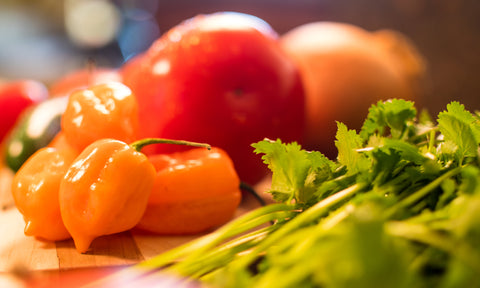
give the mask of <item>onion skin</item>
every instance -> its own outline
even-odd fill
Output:
[[[370,32],[353,25],[334,22],[313,22],[296,27],[280,37],[280,42],[282,47],[292,59],[296,61],[299,67],[306,93],[305,129],[304,148],[311,150],[317,150],[332,158],[336,157],[337,150],[334,146],[335,135],[337,126],[336,121],[343,122],[350,129],[360,129],[371,105],[379,101],[394,98],[413,100],[420,108],[424,90],[423,83],[426,72],[425,64],[421,56],[413,45],[403,34],[390,30],[382,30],[374,32]]]

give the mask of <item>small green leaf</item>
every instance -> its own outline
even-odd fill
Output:
[[[463,105],[457,102],[452,102],[447,105],[447,110],[439,113],[438,117],[439,129],[443,135],[446,143],[452,143],[456,145],[456,149],[455,154],[459,163],[462,163],[465,157],[476,157],[478,154],[478,147],[480,143],[480,127],[477,118],[465,109]]]
[[[311,152],[304,150],[295,142],[287,144],[281,142],[281,140],[274,141],[268,140],[264,140],[257,143],[252,144],[257,154],[263,154],[262,159],[272,172],[272,183],[270,192],[276,201],[283,202],[289,202],[294,200],[298,203],[303,203],[308,201],[314,190],[317,180],[323,180],[328,178],[335,166],[334,163],[319,152]]]
[[[410,122],[416,117],[417,112],[413,102],[400,99],[393,99],[385,102],[379,101],[377,104],[370,107],[369,112],[360,132],[361,137],[365,140],[375,133],[383,135],[389,131],[393,138],[401,138]]]
[[[385,139],[385,148],[393,149],[399,152],[403,159],[414,163],[417,165],[420,165],[424,163],[427,159],[424,155],[421,154],[417,146],[414,145],[408,142],[395,139],[392,139],[389,138]]]
[[[335,144],[338,150],[338,162],[341,164],[346,166],[349,174],[354,174],[368,169],[371,165],[369,159],[362,153],[360,153],[356,150],[363,148],[363,142],[361,137],[357,134],[355,130],[348,130],[347,126],[341,122],[337,122],[338,129],[337,131]]]

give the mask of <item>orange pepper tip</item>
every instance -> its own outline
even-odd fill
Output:
[[[84,235],[86,236],[72,236],[74,241],[75,247],[78,252],[83,254],[83,253],[87,252],[90,247],[91,244],[95,237]]]
[[[25,219],[26,224],[24,230],[24,234],[27,236],[32,236],[43,240],[52,241],[58,241],[67,239],[71,238],[69,232],[63,227],[50,226],[46,230],[45,225],[41,225],[44,223],[35,220]]]
[[[209,150],[211,150],[211,145],[206,143],[202,143],[189,141],[181,140],[176,140],[160,138],[143,138],[145,139],[138,140],[129,145],[133,148],[133,149],[140,152],[143,147],[154,144],[165,144],[182,145],[196,147],[205,148]]]
[[[28,236],[35,236],[35,223],[30,220],[26,220],[26,224],[24,230],[24,234]]]

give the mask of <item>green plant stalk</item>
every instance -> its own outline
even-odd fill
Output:
[[[292,216],[297,210],[296,205],[282,204],[271,204],[251,211],[233,220],[210,234],[203,236],[185,244],[178,246],[159,255],[122,270],[109,276],[92,283],[93,287],[102,287],[102,284],[107,284],[120,278],[126,281],[133,280],[147,275],[155,271],[163,269],[169,265],[172,267],[181,263],[187,258],[196,263],[195,259],[189,256],[192,254],[201,254],[206,251],[215,247],[219,244],[233,237],[237,236],[263,224],[269,224],[272,219],[278,219],[279,215],[277,212],[281,213],[283,212],[288,213],[282,216]],[[262,221],[255,221],[261,217]],[[268,215],[273,213],[273,217]],[[202,251],[202,253],[197,253],[198,251]]]
[[[282,226],[278,230],[271,233],[255,242],[258,246],[252,245],[241,246],[233,247],[233,251],[226,251],[225,249],[229,244],[217,248],[213,251],[207,252],[219,243],[208,239],[209,245],[203,245],[202,249],[198,249],[180,262],[172,266],[172,270],[183,275],[191,276],[195,278],[214,270],[229,262],[234,256],[234,255],[247,249],[254,248],[248,254],[244,254],[236,263],[241,266],[245,267],[252,263],[265,248],[277,241],[275,240],[286,236],[302,225],[313,221],[328,211],[329,208],[341,201],[351,196],[358,191],[362,189],[364,185],[356,184],[348,188],[332,195],[319,202]],[[438,179],[429,184],[403,200],[393,207],[392,211],[409,205],[420,199],[437,186],[445,179],[452,176],[457,173],[460,169],[453,169],[443,175]],[[332,227],[346,217],[349,212],[345,209],[351,206],[344,207],[344,213],[341,212],[330,220],[324,219],[323,225],[319,225],[317,229],[321,230],[327,227]],[[247,228],[254,228],[268,221],[263,219],[257,219]],[[225,260],[225,255],[229,256],[229,260]],[[302,246],[307,248],[308,244]],[[273,219],[278,219],[276,215]],[[245,225],[249,222],[242,223]],[[206,262],[209,258],[210,262]]]
[[[314,267],[318,266],[318,259],[313,258],[309,258],[303,257],[301,265],[294,265],[287,270],[283,269],[279,269],[275,267],[271,267],[267,270],[265,274],[261,275],[257,280],[255,284],[255,288],[263,288],[272,287],[279,288],[300,287],[301,280],[307,279]]]
[[[400,237],[425,244],[436,248],[453,255],[476,270],[480,275],[480,255],[465,242],[456,241],[445,234],[439,233],[421,224],[414,224],[403,221],[390,221],[385,226],[386,232],[394,236]]]
[[[265,234],[278,228],[275,225],[264,228],[259,228],[259,229],[242,236],[236,237],[232,240],[215,247],[209,247],[205,246],[184,258],[180,261],[167,269],[182,275],[196,278],[208,272],[220,268],[227,260],[225,258],[231,259],[238,253],[250,248],[252,248],[247,246],[252,243],[257,242],[265,236]],[[243,231],[246,231],[257,228],[260,226],[280,218],[289,218],[295,215],[286,210],[285,213],[281,212],[276,212],[260,216],[260,217],[248,222],[248,225],[241,227]],[[244,248],[244,249],[238,249],[239,245]]]
[[[324,236],[326,232],[333,228],[348,217],[354,209],[353,204],[347,204],[339,208],[320,220],[318,224],[309,226],[301,227],[284,237],[281,243],[277,243],[266,250],[266,253],[272,252],[276,254],[282,253],[282,259],[275,260],[283,263],[283,259],[288,259],[303,258],[303,255],[308,255],[311,248],[318,240],[320,238]],[[284,260],[288,262],[290,260]]]
[[[433,154],[435,153],[435,139],[436,131],[432,129],[429,134],[429,140],[428,147],[428,151]]]
[[[230,243],[228,247],[224,246],[217,248],[210,252],[205,254],[204,257],[200,258],[195,261],[188,262],[180,267],[178,265],[182,263],[183,265],[183,261],[176,264],[171,267],[168,267],[165,271],[174,273],[177,275],[186,275],[191,278],[196,279],[200,279],[220,269],[232,261],[239,253],[248,253],[248,250],[255,246],[262,239],[268,235],[268,231],[264,231],[261,233],[256,233],[248,238],[242,239],[242,241],[235,241],[235,243]]]
[[[248,265],[260,255],[255,253],[260,245],[273,236],[277,230],[283,229],[287,226],[287,230],[276,237],[282,237],[283,234],[287,234],[304,225],[297,226],[295,219],[302,217],[301,223],[307,223],[328,211],[330,207],[350,197],[363,188],[363,185],[356,184],[351,187],[336,193],[326,198],[309,209],[303,212],[273,232],[268,234],[268,237],[257,238],[253,246],[246,246],[234,247],[235,253],[222,251],[232,243],[227,243],[213,251],[207,252],[227,239],[266,223],[274,219],[278,219],[280,215],[274,213],[283,211],[288,212],[293,210],[293,206],[285,204],[274,204],[257,209],[223,227],[211,234],[203,237],[186,245],[175,248],[150,260],[141,263],[135,266],[141,268],[157,268],[165,266],[182,257],[182,261],[179,262],[166,269],[186,276],[199,277],[203,274],[208,273],[220,267],[229,261],[221,258],[226,255],[234,256],[240,252],[244,252],[247,247],[253,249],[247,253],[242,255],[239,259],[247,258],[251,259],[244,264]],[[203,262],[212,257],[208,263]],[[264,217],[270,215],[274,217]],[[264,214],[270,212],[270,214]]]
[[[367,185],[362,183],[357,183],[322,200],[309,208],[291,220],[287,222],[280,228],[271,234],[256,246],[251,252],[240,259],[234,264],[244,267],[248,266],[268,247],[276,243],[280,240],[300,227],[302,227],[311,222],[317,219],[328,211],[329,208],[351,197],[364,188]]]
[[[261,206],[266,206],[267,204],[263,198],[257,193],[255,189],[246,183],[242,181],[240,183],[240,189],[247,192],[251,195],[258,201]]]
[[[434,189],[440,185],[443,181],[457,174],[461,171],[462,167],[456,167],[440,176],[420,189],[401,200],[392,207],[385,212],[386,218],[389,219],[400,210],[413,204],[421,199],[430,193]]]
[[[287,272],[280,264],[280,267],[271,267],[263,274],[258,276],[258,282],[255,283],[255,287],[274,287],[278,288],[297,287],[300,282],[308,277],[314,268],[318,266],[318,259],[309,257],[304,257],[304,255],[309,255],[309,251],[318,243],[319,239],[327,232],[348,217],[355,208],[353,204],[347,204],[326,217],[317,225],[307,227],[293,233],[283,240],[280,247],[275,247],[275,250],[278,250],[282,256],[276,261],[281,261],[288,265],[290,263],[302,262],[302,265],[295,265],[289,267]],[[278,281],[281,277],[282,281]]]
[[[260,217],[270,213],[285,211],[292,211],[296,209],[293,205],[283,204],[272,204],[251,211],[227,224],[221,227],[213,233],[206,235],[184,245],[179,246],[159,255],[149,260],[140,263],[134,266],[134,268],[145,269],[157,269],[170,264],[175,261],[192,253],[197,254],[201,254],[215,246],[230,238],[245,232],[259,225],[259,223],[255,223],[255,225],[248,225],[248,223]],[[267,216],[262,224],[268,223],[271,219]]]

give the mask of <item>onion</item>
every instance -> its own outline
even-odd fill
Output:
[[[395,98],[415,100],[417,108],[421,106],[424,90],[424,81],[426,74],[426,67],[422,57],[408,38],[398,32],[390,30],[382,30],[374,32],[370,32],[354,25],[334,22],[314,22],[299,26],[281,36],[280,42],[285,51],[297,62],[301,73],[306,92],[306,124],[303,148],[319,151],[330,157],[336,157],[334,141],[337,126],[336,121],[344,122],[350,129],[360,129],[371,105],[380,100]]]

